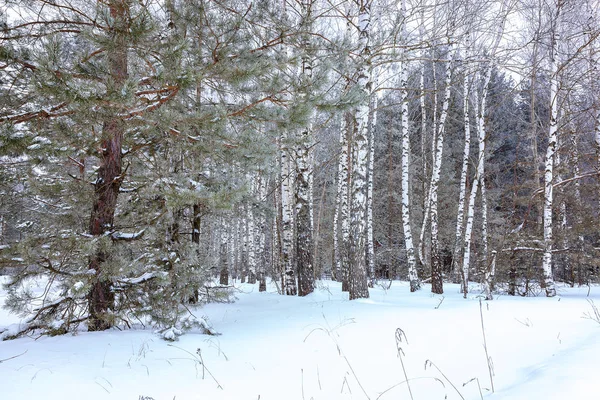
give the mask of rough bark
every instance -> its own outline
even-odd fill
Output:
[[[373,90],[371,96],[370,109],[368,125],[368,157],[367,180],[366,227],[367,231],[366,258],[369,281],[369,286],[373,288],[373,283],[375,279],[375,255],[374,246],[373,223],[373,190],[375,146],[375,130],[377,118],[378,96]]]
[[[422,171],[422,184],[423,202],[422,207],[424,215],[422,219],[425,223],[425,215],[427,207],[427,197],[428,189],[427,180],[425,177],[429,176],[429,169],[426,155],[427,153],[426,139],[428,130],[427,127],[426,90],[425,85],[425,77],[427,62],[425,59],[427,51],[423,50],[421,55],[423,59],[421,63],[420,73],[419,94],[421,117],[421,149]],[[425,227],[424,223],[421,228],[420,239],[417,247],[418,251],[419,260],[422,265],[425,262],[424,257],[423,247]],[[421,22],[419,28],[419,34],[421,43],[425,40],[425,14],[424,16],[425,10],[422,8],[421,15]]]
[[[350,225],[349,221],[350,211],[349,207],[350,203],[350,190],[352,177],[350,173],[351,158],[350,143],[350,137],[354,124],[354,119],[350,113],[344,113],[341,129],[341,148],[338,181],[338,192],[340,199],[339,211],[340,225],[341,246],[339,246],[338,271],[340,275],[342,283],[342,291],[349,291],[349,262],[348,258],[349,254],[347,245],[350,239]]]
[[[548,141],[545,162],[544,185],[544,206],[543,210],[544,244],[544,250],[542,266],[543,279],[543,283],[547,297],[554,297],[556,293],[554,282],[552,267],[553,227],[553,171],[557,142],[558,120],[558,70],[557,47],[558,33],[561,3],[560,0],[556,7],[556,14],[553,19],[551,32],[550,63],[550,122],[548,132]]]
[[[247,232],[248,238],[247,242],[248,272],[247,282],[250,284],[256,284],[257,280],[257,258],[259,250],[257,247],[258,241],[258,226],[256,218],[256,199],[251,199],[247,205],[246,215],[247,223]],[[249,174],[249,179],[252,183],[253,190],[252,193],[255,197],[257,194],[258,182],[259,177],[254,174]]]
[[[410,161],[410,144],[408,90],[408,66],[406,60],[406,55],[403,50],[402,55],[403,62],[400,67],[400,83],[402,134],[402,147],[401,158],[402,180],[401,184],[402,190],[402,198],[401,209],[403,229],[408,268],[408,279],[410,283],[410,291],[414,292],[420,289],[421,283],[418,277],[415,252],[412,234],[410,211],[410,173],[409,169]],[[401,4],[402,16],[402,21],[405,21],[406,12],[406,2],[403,0]],[[405,22],[402,22],[402,36],[405,40],[407,35]]]
[[[345,193],[344,186],[347,181],[345,174],[347,173],[347,167],[345,166],[347,162],[347,146],[345,143],[346,121],[345,115],[341,118],[340,135],[340,140],[341,150],[339,156],[338,163],[337,182],[336,187],[335,206],[333,220],[333,246],[332,269],[332,279],[334,280],[341,281],[341,262],[342,256],[339,242],[339,234],[340,216],[342,213],[342,199]]]
[[[479,151],[477,165],[469,199],[467,215],[467,221],[465,229],[464,248],[463,263],[461,275],[461,290],[465,298],[468,291],[468,279],[471,255],[472,233],[474,222],[474,214],[475,202],[478,190],[481,192],[482,220],[482,266],[482,270],[486,271],[488,267],[487,262],[487,206],[486,195],[484,185],[486,149],[486,138],[485,119],[487,95],[489,82],[491,78],[491,67],[488,64],[483,81],[481,99],[476,89],[474,93],[475,99],[475,103],[478,107],[477,114],[477,127],[478,147]]]
[[[220,231],[220,239],[219,258],[220,268],[219,283],[222,285],[229,285],[229,245],[228,247],[229,239],[229,225],[227,222],[227,218],[223,218],[222,221]]]
[[[431,179],[429,200],[430,204],[431,236],[431,250],[432,292],[439,294],[443,293],[442,263],[439,246],[438,229],[438,190],[443,152],[445,127],[451,95],[451,87],[452,67],[454,56],[454,49],[450,46],[446,62],[444,99],[438,125],[436,143],[435,162],[433,166]]]
[[[94,185],[94,197],[90,221],[90,234],[94,236],[101,236],[113,229],[118,195],[122,179],[122,141],[125,128],[125,124],[118,116],[118,109],[112,117],[107,117],[103,123],[100,162],[97,179]],[[108,89],[109,93],[119,95],[124,86],[128,76],[127,65],[128,61],[126,40],[128,4],[128,0],[112,0],[108,2],[108,7],[113,23],[109,30],[110,47],[107,47],[107,66],[110,76]],[[87,328],[91,331],[105,330],[113,325],[109,314],[114,305],[114,297],[111,281],[104,270],[104,263],[110,255],[100,250],[90,261],[89,269],[94,271],[97,278],[93,284],[88,297],[89,319]]]
[[[281,187],[282,231],[282,260],[285,272],[285,291],[286,295],[297,295],[297,287],[295,273],[293,265],[293,226],[292,187],[291,170],[286,139],[285,135],[282,139],[281,160]]]
[[[295,209],[296,261],[298,277],[298,296],[306,296],[314,291],[313,229],[312,216],[310,156],[309,151],[311,146],[312,130],[312,113],[310,113],[306,127],[302,129],[296,150],[295,165]],[[307,104],[312,82],[312,60],[310,52],[310,38],[307,33],[302,36],[302,61],[300,101]],[[301,27],[304,32],[310,31],[312,17],[311,12],[312,0],[302,0],[302,16]]]
[[[465,60],[464,64],[463,93],[463,108],[464,130],[464,142],[462,166],[459,191],[458,208],[456,221],[455,240],[454,250],[452,260],[452,270],[454,274],[458,274],[460,281],[464,288],[466,281],[466,277],[462,271],[460,261],[463,242],[465,203],[467,184],[467,180],[470,152],[470,143],[471,139],[470,124],[469,102],[470,88],[469,80],[470,76],[470,72],[468,64],[469,50],[469,42],[466,43],[464,56]]]
[[[259,283],[259,292],[263,292],[266,291],[266,277],[267,257],[266,234],[266,216],[263,208],[259,206],[256,210],[255,223],[256,256],[256,261],[257,279]],[[259,172],[256,181],[256,195],[258,199],[258,203],[261,204],[265,201],[266,195],[266,184],[265,179],[261,176],[261,172]]]
[[[350,235],[348,244],[350,277],[349,282],[349,296],[350,300],[369,297],[367,282],[367,269],[365,253],[366,243],[366,228],[365,224],[367,184],[366,180],[368,151],[367,129],[369,108],[369,97],[371,86],[371,71],[369,41],[371,18],[371,0],[365,0],[360,5],[358,17],[359,51],[361,58],[358,62],[358,66],[356,74],[356,85],[362,97],[354,112],[355,123],[351,142],[352,162],[351,208],[350,229]]]

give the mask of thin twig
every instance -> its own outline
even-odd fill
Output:
[[[26,353],[27,353],[28,350],[26,350],[22,353],[5,359],[2,359],[0,360],[0,364],[9,360],[14,359],[23,355]]]
[[[449,379],[431,360],[426,360],[425,363],[425,369],[426,369],[428,365],[429,365],[435,368],[444,378],[454,389],[461,398],[461,399],[465,400],[463,396],[456,386]]]
[[[482,306],[482,301],[483,300],[479,299],[480,311],[480,315],[482,330],[482,332],[484,344],[483,344],[485,352],[489,375],[490,377],[492,393],[494,393],[493,369],[492,366],[491,359],[488,353],[485,329],[483,317]]]
[[[407,338],[403,330],[397,327],[395,334],[396,343],[397,349],[397,354],[400,360],[405,379],[411,400],[415,400],[414,399],[405,367],[402,356],[405,355],[400,345],[402,342],[402,336],[408,345]]]

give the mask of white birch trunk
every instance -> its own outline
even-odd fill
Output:
[[[461,292],[463,293],[463,297],[466,298],[468,291],[469,268],[470,266],[472,233],[474,222],[474,217],[475,201],[479,183],[477,171],[472,183],[467,211],[465,231],[464,248],[463,261],[461,273]]]
[[[257,238],[257,278],[259,282],[259,292],[266,291],[267,250],[266,231],[266,215],[263,207],[258,207],[255,219],[255,227]],[[257,195],[259,204],[265,203],[266,199],[266,182],[265,178],[261,176],[260,171],[257,180]]]
[[[420,289],[421,284],[417,272],[417,267],[412,233],[410,213],[410,172],[409,168],[410,162],[410,138],[408,108],[408,67],[404,50],[401,55],[402,61],[400,68],[400,82],[402,134],[402,145],[401,158],[402,180],[401,184],[402,190],[402,195],[401,210],[405,247],[407,256],[408,272],[408,279],[410,283],[410,291],[414,292]],[[402,0],[401,6],[402,16],[402,36],[403,40],[407,40],[407,35],[405,19],[406,15],[406,1]]]
[[[467,43],[465,47],[464,62],[463,97],[464,142],[463,157],[461,174],[459,191],[458,208],[456,222],[456,229],[455,242],[452,263],[452,269],[454,274],[458,273],[462,285],[465,286],[466,278],[460,267],[460,255],[462,248],[464,224],[464,215],[467,180],[470,152],[470,142],[471,138],[470,125],[469,100],[470,91],[469,84],[469,77],[470,71],[468,66],[469,50],[469,43],[467,39]]]
[[[251,199],[247,205],[247,216],[246,214],[247,222],[248,246],[248,284],[255,284],[257,275],[257,234],[254,207],[254,199]],[[249,178],[252,183],[252,190],[251,194],[255,197],[256,189],[256,183],[257,177],[252,174]]]
[[[552,269],[553,229],[553,218],[552,214],[553,204],[553,171],[557,142],[558,118],[558,71],[557,48],[558,35],[560,12],[560,2],[556,8],[556,13],[551,31],[550,64],[550,124],[548,132],[548,142],[545,161],[544,186],[543,231],[544,245],[544,250],[542,266],[543,277],[546,295],[548,297],[554,297],[556,293]]]
[[[492,284],[484,279],[492,275],[487,273],[489,268],[486,261],[487,243],[487,199],[485,199],[484,177],[485,173],[486,141],[485,117],[488,86],[491,78],[491,66],[487,66],[482,89],[482,95],[480,100],[477,89],[474,92],[475,102],[478,106],[477,118],[478,156],[477,167],[470,194],[467,215],[467,220],[465,230],[463,265],[461,275],[462,280],[461,285],[461,290],[465,298],[468,292],[468,282],[471,253],[472,234],[474,222],[474,211],[477,192],[481,188],[482,204],[482,246],[483,250],[482,254],[483,258],[483,286],[488,287]]]
[[[350,206],[352,179],[351,168],[352,162],[351,145],[350,136],[352,132],[354,123],[352,115],[348,112],[344,117],[342,136],[342,151],[340,163],[343,169],[342,174],[341,191],[340,218],[342,246],[341,244],[340,262],[342,283],[342,291],[349,291],[349,253],[348,244],[350,241]]]
[[[233,269],[234,271],[233,278],[236,279],[241,275],[240,271],[240,267],[242,258],[242,254],[243,248],[241,244],[242,243],[241,234],[241,230],[240,226],[241,224],[241,220],[239,216],[235,218],[234,239],[233,248],[234,246],[234,254]]]
[[[431,201],[432,179],[436,163],[437,135],[437,131],[438,127],[437,122],[437,109],[438,97],[437,90],[438,86],[437,81],[436,67],[435,62],[432,61],[433,91],[433,105],[432,116],[433,120],[432,125],[431,150],[431,159],[432,157],[431,168],[432,168],[427,191],[424,195],[423,211],[423,217],[420,234],[418,252],[422,264],[428,264],[426,259],[425,248],[425,232],[431,216]]]
[[[591,93],[591,98],[593,114],[595,118],[594,129],[594,137],[596,149],[596,168],[600,169],[600,96],[598,83],[600,80],[600,54],[598,50],[597,40],[593,40],[591,36],[594,31],[594,27],[598,24],[597,11],[593,9],[591,4],[588,3],[588,24],[587,29],[590,41],[589,50],[589,76],[590,80],[589,85]],[[598,211],[600,214],[600,186],[598,192]]]
[[[294,210],[296,263],[298,278],[298,296],[305,296],[314,291],[313,243],[312,218],[310,183],[310,156],[309,152],[312,133],[312,113],[311,111],[305,128],[301,132],[296,148],[295,167],[295,194],[294,199],[295,203]],[[309,100],[309,93],[312,82],[312,59],[309,52],[310,40],[308,34],[303,34],[302,41],[302,69],[300,75],[300,88],[299,102],[306,104]],[[302,17],[301,26],[303,31],[309,32],[311,27],[311,0],[302,0]]]
[[[244,204],[242,207],[241,213],[243,213],[240,223],[240,232],[242,244],[241,249],[240,257],[241,271],[241,282],[245,283],[248,277],[248,262],[249,242],[248,231],[247,204]]]
[[[295,273],[293,266],[293,226],[292,189],[293,183],[291,177],[291,170],[287,144],[287,136],[282,137],[281,162],[281,188],[282,232],[282,261],[285,272],[285,291],[286,295],[297,295],[297,287]]]
[[[350,300],[360,298],[368,298],[366,255],[366,228],[365,223],[367,184],[366,179],[368,164],[368,145],[367,140],[368,130],[369,98],[371,83],[371,73],[369,44],[371,19],[371,0],[364,0],[360,6],[358,18],[359,51],[360,57],[356,74],[356,84],[362,97],[354,112],[355,127],[353,137],[351,141],[352,157],[351,214],[350,226],[349,257],[350,264],[349,295]]]
[[[373,90],[371,93],[371,101],[368,128],[368,145],[369,151],[368,158],[367,181],[366,227],[367,231],[367,240],[366,251],[368,275],[370,279],[369,284],[372,288],[375,277],[375,257],[374,246],[373,223],[373,181],[374,165],[375,131],[377,119],[378,96]],[[377,82],[377,78],[374,78],[375,82]]]
[[[338,163],[337,185],[333,227],[333,239],[334,243],[333,256],[333,276],[336,281],[344,281],[342,265],[344,249],[341,247],[346,243],[348,235],[348,146],[348,127],[346,115],[344,114],[341,119],[340,128],[340,142],[341,148]],[[342,246],[340,246],[340,235],[342,238]]]
[[[432,181],[436,164],[438,137],[438,84],[436,68],[436,63],[432,61],[432,69],[433,87],[432,89],[433,95],[432,125],[431,148],[431,171],[428,188],[426,193],[424,193],[423,216],[421,227],[418,250],[420,259],[422,264],[428,264],[427,260],[425,236],[426,229],[431,217],[431,211],[432,203],[431,199],[432,191]],[[432,52],[432,60],[436,58]],[[434,16],[434,25],[435,23],[435,14]]]
[[[465,299],[468,291],[468,279],[470,263],[472,232],[474,221],[474,209],[477,191],[481,190],[482,232],[481,230],[482,250],[482,287],[487,300],[491,300],[492,281],[495,274],[495,254],[491,264],[488,266],[488,237],[487,196],[485,184],[485,167],[487,134],[485,126],[485,120],[488,89],[491,78],[492,70],[491,59],[493,59],[503,34],[506,20],[505,7],[505,3],[502,2],[500,16],[502,19],[498,26],[498,29],[492,49],[489,63],[486,67],[483,81],[481,99],[477,89],[474,90],[475,104],[477,108],[477,115],[476,120],[478,143],[478,157],[477,168],[470,196],[467,217],[467,226],[465,227],[464,252],[461,286]]]
[[[478,164],[478,178],[481,195],[481,203],[482,225],[481,234],[482,252],[481,263],[483,271],[483,283],[484,287],[491,287],[491,282],[485,280],[491,275],[488,272],[490,267],[488,264],[488,232],[487,228],[488,224],[487,213],[487,196],[485,184],[485,168],[486,150],[487,134],[485,126],[485,118],[489,83],[491,79],[492,67],[488,64],[485,74],[482,90],[482,95],[479,105],[477,118],[478,132],[479,157]]]
[[[230,228],[228,215],[221,218],[220,237],[219,260],[220,266],[220,270],[219,283],[225,286],[229,284],[229,255],[230,251],[229,246],[229,236]]]
[[[424,216],[428,213],[426,211],[428,202],[427,195],[428,191],[427,180],[424,178],[428,176],[427,158],[426,153],[427,122],[426,98],[425,83],[425,74],[427,62],[426,62],[425,57],[426,51],[423,49],[421,56],[423,59],[421,63],[420,74],[420,100],[421,122],[421,147],[422,173],[423,177],[422,182],[423,204]],[[423,224],[421,228],[419,245],[417,247],[419,260],[421,264],[425,263],[422,245],[424,241],[425,223],[425,218],[423,218]],[[424,9],[422,9],[421,16],[421,22],[419,28],[420,41],[423,42],[425,37],[424,30],[425,20],[424,13]]]
[[[432,292],[440,294],[443,293],[443,283],[441,259],[439,252],[438,225],[438,190],[443,152],[445,126],[451,97],[451,87],[452,67],[454,56],[454,50],[451,44],[448,50],[448,56],[445,75],[445,84],[444,99],[438,125],[436,141],[435,161],[432,172],[429,198],[430,206],[431,234],[431,247],[432,261],[431,265],[432,273]]]

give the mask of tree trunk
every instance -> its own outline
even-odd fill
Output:
[[[542,269],[543,275],[543,282],[547,297],[554,297],[556,294],[552,269],[553,227],[553,218],[552,214],[553,204],[553,170],[557,141],[558,119],[558,73],[557,44],[561,3],[560,1],[556,7],[556,14],[552,22],[550,56],[550,123],[548,133],[548,143],[546,152],[544,182],[544,207],[543,211],[544,241],[544,249]]]
[[[340,141],[341,149],[338,162],[337,185],[335,200],[335,206],[333,220],[333,246],[332,269],[332,279],[338,281],[342,281],[341,276],[341,272],[342,250],[339,244],[339,232],[340,218],[343,214],[342,207],[343,198],[347,190],[345,186],[347,182],[347,148],[345,132],[346,134],[346,119],[345,112],[341,119],[340,134]]]
[[[122,180],[122,141],[125,128],[125,123],[117,115],[120,110],[115,110],[113,116],[106,119],[103,124],[100,163],[97,180],[94,185],[94,198],[90,221],[90,234],[97,237],[103,235],[114,228],[114,218],[119,190]],[[128,76],[127,63],[127,46],[125,33],[127,29],[128,0],[112,0],[107,3],[113,23],[109,30],[109,36],[111,44],[106,50],[108,66],[110,76],[108,88],[109,93],[119,96],[123,89]],[[109,272],[104,271],[104,263],[110,255],[100,250],[90,261],[89,269],[95,271],[96,279],[93,284],[88,297],[89,318],[88,325],[88,330],[93,331],[105,330],[111,327],[113,323],[110,316],[110,312],[114,306],[114,295]]]
[[[367,140],[368,129],[369,97],[371,86],[371,71],[369,47],[369,41],[371,17],[371,0],[365,0],[360,6],[358,20],[359,46],[359,54],[362,56],[356,74],[356,84],[363,97],[355,110],[355,127],[353,131],[354,135],[351,141],[352,159],[351,212],[349,246],[349,264],[350,268],[349,293],[350,300],[369,297],[367,282],[367,268],[365,256],[366,238],[366,228],[365,224],[367,184],[366,180],[368,151]]]
[[[405,247],[407,256],[408,272],[408,279],[410,283],[410,291],[414,292],[420,289],[421,283],[418,277],[414,245],[413,241],[410,214],[410,172],[409,168],[410,162],[410,142],[408,98],[408,68],[405,51],[402,51],[402,63],[400,67],[401,110],[402,132],[402,148],[401,157],[402,179],[401,185],[402,189],[402,197],[401,210]],[[406,1],[402,0],[402,21],[406,21]],[[406,39],[406,23],[402,22],[402,37]]]
[[[339,261],[342,284],[342,291],[349,292],[349,280],[350,276],[349,269],[349,252],[348,245],[350,241],[350,223],[349,219],[350,213],[350,190],[352,182],[352,177],[350,170],[352,163],[351,143],[350,139],[351,133],[355,124],[354,119],[350,113],[345,113],[341,131],[342,141],[342,151],[340,157],[340,164],[341,172],[340,179],[341,185],[339,188],[340,192],[340,204],[341,234],[342,242]]]
[[[264,210],[259,206],[256,211],[255,222],[256,250],[256,261],[257,279],[259,283],[259,292],[263,292],[266,291],[266,278],[267,256],[266,235],[266,218]],[[257,184],[256,193],[257,199],[260,205],[266,201],[266,182],[259,170],[256,180]]]
[[[249,174],[249,179],[252,183],[252,193],[253,197],[248,204],[246,219],[247,217],[248,247],[248,284],[256,284],[257,280],[257,257],[259,253],[259,249],[257,247],[259,239],[258,236],[258,226],[256,205],[259,181],[258,173]]]
[[[295,169],[295,207],[296,261],[298,276],[298,296],[306,296],[314,291],[314,251],[312,215],[310,157],[309,152],[312,133],[312,113],[309,114],[306,128],[302,130],[296,150]],[[312,60],[310,52],[310,38],[308,34],[303,34],[302,41],[302,61],[300,101],[306,104],[309,100],[309,94],[312,82]],[[301,24],[304,31],[309,32],[311,27],[311,10],[312,0],[302,0],[302,19]]]
[[[229,224],[225,221],[227,221],[227,217],[223,217],[220,229],[220,246],[219,251],[220,273],[220,277],[219,281],[220,285],[225,285],[225,286],[229,284],[229,272],[228,274],[229,266],[229,245],[228,247],[229,239]]]
[[[459,191],[458,208],[456,222],[456,230],[454,250],[452,260],[452,273],[458,275],[462,286],[466,283],[464,274],[461,270],[460,256],[463,245],[464,217],[468,169],[469,164],[471,135],[470,128],[469,99],[470,92],[469,81],[469,77],[470,71],[468,67],[468,61],[465,61],[464,65],[463,96],[464,137],[464,143],[462,167]],[[464,58],[468,59],[469,43],[466,43]]]
[[[367,180],[366,225],[367,233],[366,237],[367,241],[366,248],[366,259],[369,282],[369,286],[373,288],[373,283],[375,279],[375,257],[374,246],[373,223],[373,192],[375,144],[375,133],[377,118],[378,96],[373,90],[370,95],[371,97],[369,117],[367,131],[368,129],[368,157]]]
[[[579,165],[580,159],[578,147],[577,131],[574,125],[570,131],[570,140],[572,148],[571,151],[571,158],[570,158],[574,176],[580,176],[580,169]],[[579,227],[581,227],[583,223],[582,213],[583,211],[582,206],[583,206],[581,194],[581,184],[579,178],[574,182],[575,190],[574,197],[575,203],[574,207],[576,210],[576,222]],[[576,280],[576,275],[580,275],[583,266],[578,263],[571,269],[572,277],[572,285],[574,285]],[[584,250],[584,237],[580,232],[577,239],[577,250],[582,251]]]
[[[472,233],[474,222],[474,210],[477,191],[481,188],[482,204],[482,221],[483,225],[482,230],[483,266],[482,270],[484,271],[488,268],[485,254],[487,251],[487,214],[485,209],[487,206],[487,202],[484,197],[485,195],[484,183],[485,167],[486,147],[485,110],[487,98],[488,85],[491,78],[491,66],[488,66],[486,70],[482,90],[482,95],[480,100],[477,90],[474,91],[475,99],[475,103],[478,107],[477,116],[477,127],[479,152],[478,157],[477,167],[470,194],[467,215],[467,221],[465,229],[463,265],[461,275],[461,291],[466,299],[468,291],[468,282],[471,253]]]
[[[451,95],[452,64],[454,56],[454,51],[451,45],[448,51],[448,56],[445,75],[445,86],[444,99],[437,132],[436,145],[435,162],[433,166],[430,189],[431,237],[431,254],[432,260],[431,264],[432,278],[432,292],[439,294],[443,293],[442,263],[439,246],[438,229],[438,190],[443,152],[445,126]]]
[[[285,291],[286,295],[297,295],[297,287],[295,273],[293,265],[293,227],[292,188],[291,170],[287,144],[287,137],[282,137],[281,162],[281,193],[282,215],[282,260],[285,271]]]
[[[421,148],[422,170],[422,182],[423,204],[422,202],[423,215],[422,219],[423,223],[420,234],[420,240],[417,246],[419,261],[421,264],[425,264],[423,247],[425,228],[425,217],[428,204],[428,188],[426,176],[430,176],[427,160],[427,150],[426,141],[428,129],[427,128],[426,90],[425,85],[425,75],[427,63],[425,59],[427,51],[423,50],[421,55],[423,59],[421,63],[420,74],[420,91],[419,95],[421,116]],[[420,41],[424,42],[425,38],[424,29],[425,22],[424,9],[421,10],[421,22],[419,28]]]

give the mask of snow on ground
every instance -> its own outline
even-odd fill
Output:
[[[163,341],[149,330],[86,332],[56,337],[26,338],[0,343],[0,391],[2,399],[130,399],[137,400],[145,396],[158,400],[211,399],[258,400],[411,399],[402,368],[403,362],[413,399],[488,399],[492,400],[539,399],[600,399],[599,361],[600,357],[600,323],[581,317],[592,311],[588,298],[600,306],[600,287],[584,288],[560,288],[557,298],[527,298],[502,296],[481,304],[489,355],[492,361],[495,393],[491,393],[490,379],[483,343],[479,298],[475,295],[463,300],[456,285],[446,285],[444,296],[430,295],[428,286],[412,295],[406,283],[394,282],[389,290],[379,287],[370,290],[371,299],[349,301],[337,282],[325,281],[307,298],[279,296],[274,290],[259,294],[257,286],[239,285],[238,300],[232,304],[211,304],[197,310],[198,316],[206,316],[220,337],[189,333],[173,343]],[[0,313],[0,327],[20,321],[2,309]],[[404,354],[399,359],[397,345]],[[403,340],[397,344],[397,333]]]

